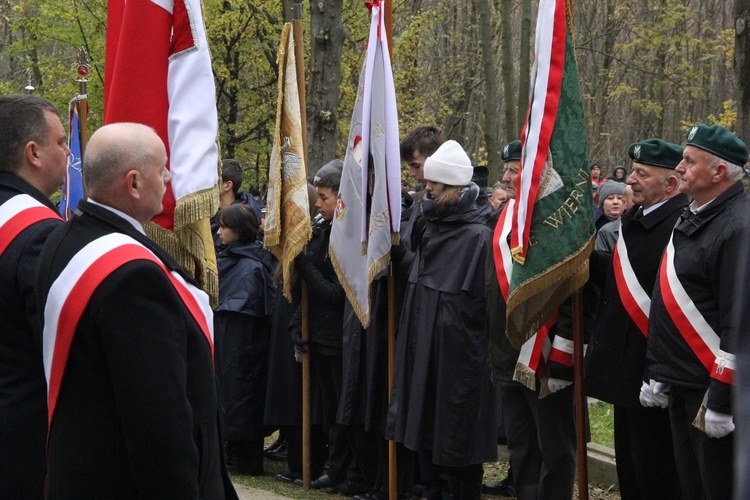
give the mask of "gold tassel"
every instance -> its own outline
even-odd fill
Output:
[[[696,428],[705,433],[705,415],[707,410],[706,406],[702,404],[692,424]]]
[[[521,363],[517,363],[515,369],[513,376],[513,380],[518,382],[522,384],[531,390],[536,390],[536,374],[532,369],[525,365]]]

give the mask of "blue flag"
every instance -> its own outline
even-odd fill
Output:
[[[76,210],[78,203],[84,196],[81,165],[82,158],[79,125],[78,110],[78,102],[74,98],[69,106],[70,116],[69,122],[68,145],[71,152],[66,170],[65,181],[62,188],[62,194],[59,207],[60,215],[66,220]]]

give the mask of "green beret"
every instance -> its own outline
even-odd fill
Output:
[[[501,154],[501,158],[503,162],[513,161],[521,159],[522,147],[520,140],[515,140],[505,145],[502,149]]]
[[[628,148],[628,155],[634,162],[664,168],[673,169],[682,161],[684,148],[678,145],[661,140],[657,138],[654,138],[631,144]]]
[[[687,134],[687,145],[697,147],[729,162],[739,166],[744,166],[748,161],[748,150],[745,144],[736,136],[728,130],[721,126],[715,125],[709,127],[704,124],[699,124],[691,128]]]

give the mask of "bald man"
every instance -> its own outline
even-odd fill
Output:
[[[171,257],[145,235],[143,225],[162,210],[162,198],[170,178],[164,144],[152,129],[139,124],[121,123],[104,126],[90,138],[83,164],[83,178],[90,199],[80,203],[74,218],[53,232],[42,251],[36,290],[44,316],[43,348],[49,396],[48,498],[237,498],[223,466],[217,422],[217,402],[213,374],[212,314],[207,298]]]

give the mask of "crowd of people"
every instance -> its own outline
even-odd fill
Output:
[[[396,442],[398,497],[475,500],[484,492],[526,499],[572,498],[577,454],[574,389],[613,405],[617,475],[622,498],[743,498],[749,487],[732,466],[749,460],[734,442],[735,414],[739,428],[748,427],[749,399],[733,388],[750,370],[741,360],[750,353],[740,329],[748,310],[750,199],[741,183],[749,153],[744,143],[724,127],[697,125],[687,132],[685,147],[656,138],[635,141],[627,150],[633,168],[617,167],[605,181],[597,164],[590,168],[597,237],[584,294],[583,327],[587,342],[584,388],[573,387],[573,308],[569,299],[519,350],[506,338],[506,307],[512,270],[509,241],[522,149],[518,139],[502,147],[502,181],[487,187],[487,168],[474,166],[463,147],[432,126],[415,127],[401,142],[401,157],[420,190],[402,191],[401,242],[392,247],[397,327],[392,387],[387,373],[389,276],[376,276],[372,288],[372,322],[363,328],[336,274],[328,249],[344,162],[334,159],[316,171],[308,187],[314,237],[296,261],[292,301],[283,296],[276,261],[263,247],[264,204],[259,192],[241,192],[242,168],[235,159],[222,162],[220,210],[212,220],[219,275],[219,303],[212,311],[207,297],[171,257],[145,234],[144,224],[160,211],[169,176],[165,146],[151,128],[129,122],[103,126],[91,136],[82,165],[87,196],[69,222],[63,223],[49,197],[61,187],[69,151],[56,108],[40,97],[13,95],[0,97],[0,254],[0,313],[0,498],[237,498],[228,474],[263,475],[265,458],[285,459],[289,470],[276,476],[278,480],[302,485],[302,359],[307,356],[312,368],[311,454],[312,487],[364,500],[389,498],[389,441]],[[511,462],[508,477],[495,484],[483,484],[483,464],[497,460],[497,443],[507,444]],[[278,442],[264,449],[264,439],[277,430]],[[302,334],[303,317],[309,325],[309,339]]]

